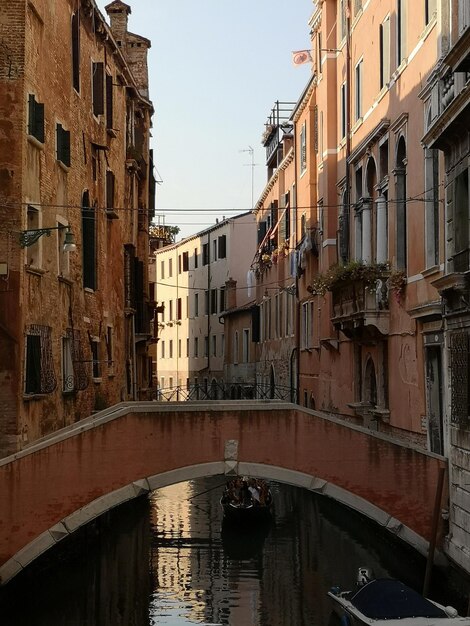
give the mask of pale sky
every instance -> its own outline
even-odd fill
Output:
[[[308,20],[313,12],[313,0],[126,0],[132,9],[128,25],[130,31],[148,38],[153,43],[149,53],[149,76],[150,96],[155,108],[152,146],[157,170],[156,177],[164,181],[157,186],[157,215],[164,215],[166,224],[179,226],[181,230],[177,240],[195,233],[213,224],[216,220],[249,210],[251,206],[253,170],[255,204],[266,182],[265,150],[261,145],[261,138],[267,118],[276,100],[297,102],[311,75],[311,63],[296,67],[292,63],[292,51],[310,48]],[[246,151],[251,146],[254,150],[255,167],[251,168],[251,155]],[[111,1],[96,0],[105,16],[104,6]]]

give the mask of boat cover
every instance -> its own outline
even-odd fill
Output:
[[[398,580],[390,579],[377,579],[370,582],[356,592],[350,597],[350,601],[362,614],[371,619],[384,620],[414,617],[443,618],[448,617],[443,610]]]

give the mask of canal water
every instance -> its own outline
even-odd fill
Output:
[[[424,575],[425,561],[374,524],[332,501],[302,489],[272,482],[275,506],[272,523],[252,533],[234,532],[223,525],[219,500],[225,480],[221,476],[182,483],[156,491],[150,498],[140,498],[108,513],[61,544],[0,590],[0,625],[5,626],[194,626],[199,625],[258,626],[337,626],[327,592],[333,584],[348,587],[354,584],[358,566],[367,566],[378,576],[396,576],[420,591]],[[462,614],[466,611],[466,583],[456,574],[435,572],[431,597],[446,604],[454,604]]]

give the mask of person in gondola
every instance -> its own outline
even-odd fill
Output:
[[[242,480],[242,484],[240,492],[240,496],[241,502],[244,506],[250,506],[252,503],[252,498],[249,487],[248,482],[248,480],[244,477]]]

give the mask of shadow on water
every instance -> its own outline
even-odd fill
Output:
[[[236,524],[223,520],[222,524],[221,533],[222,543],[224,552],[227,557],[234,560],[244,560],[256,558],[262,555],[266,538],[271,528],[272,520],[268,520],[257,523],[253,528],[242,526],[237,526]]]
[[[7,626],[141,626],[149,623],[148,610],[148,600],[150,587],[148,561],[150,536],[149,525],[149,500],[144,497],[125,504],[108,512],[79,530],[41,557],[4,587],[0,588],[0,625]]]

